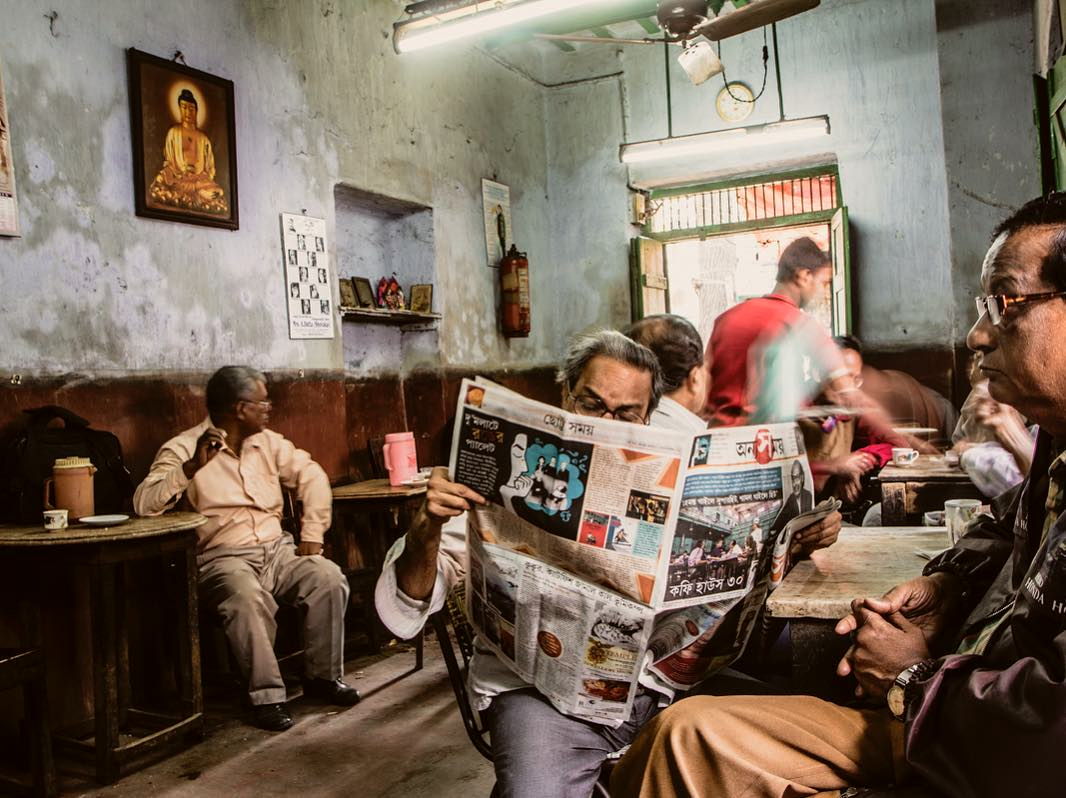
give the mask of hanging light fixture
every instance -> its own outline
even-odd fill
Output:
[[[823,115],[690,135],[672,137],[620,145],[620,160],[625,163],[640,163],[699,155],[714,154],[768,146],[816,138],[830,133],[830,125],[828,116]]]
[[[393,46],[397,53],[408,53],[437,45],[458,41],[545,17],[554,13],[610,4],[618,0],[494,0],[490,2],[474,2],[433,13],[414,19],[399,22],[394,25]],[[414,4],[409,10],[422,4]]]

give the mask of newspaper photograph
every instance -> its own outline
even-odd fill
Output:
[[[789,520],[814,507],[813,483],[801,436],[793,422],[752,427],[716,428],[693,438],[681,498],[660,608],[669,609],[712,601],[720,602],[741,597],[750,590],[767,542],[775,539]]]

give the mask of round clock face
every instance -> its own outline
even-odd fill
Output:
[[[754,109],[754,96],[751,90],[744,84],[737,82],[730,82],[727,87],[723,87],[716,98],[716,111],[722,120],[733,123],[739,122],[750,116]]]

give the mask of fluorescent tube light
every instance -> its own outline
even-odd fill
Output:
[[[816,138],[830,133],[829,116],[818,116],[751,126],[620,145],[620,160],[625,163],[642,163],[700,155],[716,154]]]
[[[536,19],[561,11],[610,4],[618,0],[525,0],[508,4],[484,2],[470,4],[457,12],[439,15],[432,15],[419,19],[397,23],[394,27],[393,48],[399,53],[408,53],[447,42],[457,41]]]

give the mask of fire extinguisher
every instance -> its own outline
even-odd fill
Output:
[[[501,259],[499,267],[501,294],[501,323],[503,335],[507,337],[527,337],[531,330],[530,314],[529,266],[526,253],[519,252],[513,243],[506,255]]]

